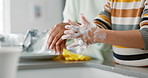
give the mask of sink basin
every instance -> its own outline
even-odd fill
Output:
[[[99,69],[90,67],[68,67],[66,68],[53,68],[41,69],[37,69],[23,70],[19,70],[17,76],[17,78],[134,78],[136,77],[127,76],[120,74],[112,72]]]

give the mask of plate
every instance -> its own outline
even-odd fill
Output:
[[[54,54],[48,53],[21,53],[21,54],[20,58],[24,60],[39,60],[52,59],[54,57],[59,56]]]

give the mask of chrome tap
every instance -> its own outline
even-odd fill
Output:
[[[34,29],[32,29],[28,31],[25,39],[22,46],[23,47],[23,51],[32,52],[34,50],[32,46],[36,43],[38,36],[37,37],[38,30]]]
[[[23,47],[23,51],[27,52],[31,52],[38,51],[42,49],[42,47],[45,47],[45,44],[43,44],[48,42],[46,42],[47,38],[46,36],[48,33],[48,29],[46,32],[40,33],[39,32],[39,31],[35,29],[32,29],[28,31],[25,39],[22,46]]]
[[[5,40],[4,36],[0,34],[0,42],[4,42]]]

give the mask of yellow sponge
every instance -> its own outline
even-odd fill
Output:
[[[89,61],[91,58],[90,57],[79,54],[75,54],[70,51],[66,49],[63,49],[63,51],[62,55],[61,55],[57,57],[56,56],[56,60],[65,59],[63,60],[70,61]]]

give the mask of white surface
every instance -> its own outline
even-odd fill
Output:
[[[39,60],[50,59],[56,56],[57,56],[57,55],[49,53],[22,53],[21,55],[21,59],[28,60]]]
[[[8,33],[10,33],[11,29],[11,19],[10,16],[11,18],[11,14],[10,11],[11,13],[11,8],[9,7],[11,7],[10,3],[11,5],[11,0],[3,0],[4,2],[4,28],[3,32]]]
[[[111,72],[98,69],[94,68],[86,67],[73,67],[69,68],[56,68],[44,69],[28,70],[19,70],[18,73],[17,78],[136,78],[134,77],[125,76],[123,75]]]
[[[4,21],[3,17],[4,15],[3,16],[4,11],[3,6],[4,6],[3,4],[3,0],[0,0],[0,33],[3,32],[4,24],[3,25]]]
[[[11,31],[14,33],[24,33],[29,29],[34,28],[40,30],[38,31],[43,31],[47,29],[49,29],[56,24],[62,21],[62,15],[63,11],[64,3],[65,0],[14,0],[10,0],[11,2],[11,15],[10,13],[11,17]],[[39,6],[40,7],[40,11],[41,15],[38,17],[36,17],[35,13],[34,15],[35,11],[35,6]]]
[[[10,47],[6,47],[4,48],[0,48],[0,78],[16,78],[16,74],[17,66],[19,58],[19,53],[20,55],[21,49],[20,48],[14,47],[8,48]]]

